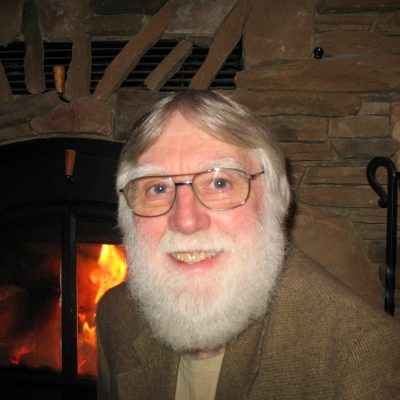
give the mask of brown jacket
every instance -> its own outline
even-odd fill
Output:
[[[250,399],[293,400],[365,400],[374,399],[387,400],[400,399],[400,325],[391,318],[365,304],[326,272],[298,251],[290,251],[275,297],[264,320],[253,324],[228,346],[224,358],[216,394],[216,400]],[[128,293],[126,285],[122,284],[108,292],[100,302],[97,315],[99,360],[98,399],[139,399],[174,400],[179,360],[179,356],[155,340]]]

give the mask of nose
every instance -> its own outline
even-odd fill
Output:
[[[190,234],[200,230],[207,229],[210,225],[210,211],[199,202],[195,195],[191,186],[189,185],[185,185],[183,186],[177,186],[176,198],[173,207],[169,213],[168,218],[169,228],[174,231],[178,231],[185,234]]]

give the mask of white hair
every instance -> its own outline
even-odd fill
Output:
[[[274,200],[274,210],[282,222],[286,215],[290,201],[290,189],[286,172],[286,162],[282,151],[274,135],[249,110],[226,97],[214,91],[188,90],[171,94],[156,103],[152,111],[136,124],[122,151],[117,174],[117,190],[123,188],[132,177],[136,177],[137,160],[155,141],[159,137],[166,122],[178,111],[195,124],[206,130],[211,135],[225,142],[252,150],[255,157],[264,171],[263,178],[266,200]],[[131,212],[121,194],[119,198],[119,224],[124,235],[128,233],[132,226]]]

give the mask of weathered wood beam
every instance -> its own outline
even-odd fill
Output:
[[[324,117],[340,117],[357,114],[360,110],[362,105],[362,96],[357,94],[339,93],[312,91],[282,91],[284,90],[269,91],[255,90],[257,91],[243,90],[219,90],[219,92],[229,97],[235,101],[247,107],[259,116],[296,115],[308,115]]]
[[[23,12],[24,0],[0,0],[0,22],[1,26],[0,31],[0,46],[6,46],[21,35],[22,16]]]
[[[353,55],[372,56],[376,57],[380,55],[396,54],[400,54],[400,37],[398,36],[385,35],[375,32],[367,32],[363,31],[359,32],[351,31],[333,31],[329,32],[324,32],[315,35],[315,45],[321,47],[325,50],[324,57],[328,58]]]
[[[249,13],[252,0],[239,0],[229,15],[221,25],[216,33],[206,59],[192,80],[189,87],[193,89],[208,89],[210,85],[219,71],[223,64],[239,41],[242,35],[243,27],[246,17]]]
[[[245,89],[270,90],[289,90],[331,92],[348,92],[353,93],[369,92],[400,91],[400,77],[399,72],[400,56],[394,55],[359,59],[343,60],[300,60],[285,64],[271,65],[263,69],[241,71],[236,74],[235,80],[237,87]]]
[[[86,32],[86,20],[90,14],[90,4],[89,0],[76,1],[77,10],[72,39],[73,39],[72,54],[71,62],[69,66],[65,88],[65,94],[68,99],[73,100],[90,94],[91,72],[92,59],[91,56],[91,38]]]
[[[0,104],[5,104],[11,102],[13,99],[13,97],[10,85],[3,66],[0,60]]]
[[[161,37],[179,7],[183,2],[183,0],[169,0],[142,28],[125,46],[105,71],[104,75],[97,85],[94,94],[97,98],[105,101],[117,90],[125,79],[140,60],[147,50],[153,46]]]
[[[45,90],[44,59],[44,52],[40,28],[38,22],[38,13],[34,0],[26,0],[24,4],[22,23],[22,32],[24,36],[25,44],[24,71],[25,77],[25,84],[28,91],[33,94],[37,94],[41,93]]]
[[[186,58],[192,53],[193,45],[191,41],[185,40],[181,40],[178,44],[148,76],[145,80],[144,83],[147,88],[154,91],[158,91],[167,81],[171,77],[177,72],[178,72]]]
[[[70,100],[76,99],[90,94],[91,72],[92,61],[91,54],[91,38],[84,32],[78,32],[74,34],[72,50],[72,58],[69,66],[66,83],[65,92],[66,97]]]
[[[336,14],[340,13],[369,12],[382,12],[396,10],[400,10],[400,5],[398,0],[359,0],[355,1],[343,0],[320,0],[316,2],[317,11],[321,14],[326,13]]]

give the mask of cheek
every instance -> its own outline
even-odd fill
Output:
[[[167,221],[165,217],[161,216],[162,217],[151,218],[135,217],[135,223],[138,230],[139,235],[149,241],[149,242],[157,244],[161,239],[165,232],[167,227]]]
[[[216,230],[220,232],[228,235],[232,237],[239,235],[252,229],[253,225],[254,225],[253,221],[257,218],[257,214],[255,208],[251,206],[251,204],[247,203],[242,206],[232,210],[224,211],[216,211],[215,217],[213,220],[213,226]]]
[[[216,211],[213,219],[214,226],[221,231],[228,234],[242,233],[246,231],[251,230],[254,225],[254,221],[259,219],[261,215],[265,212],[265,203],[262,189],[258,187],[254,187],[247,202],[243,205],[234,209],[225,211]]]

